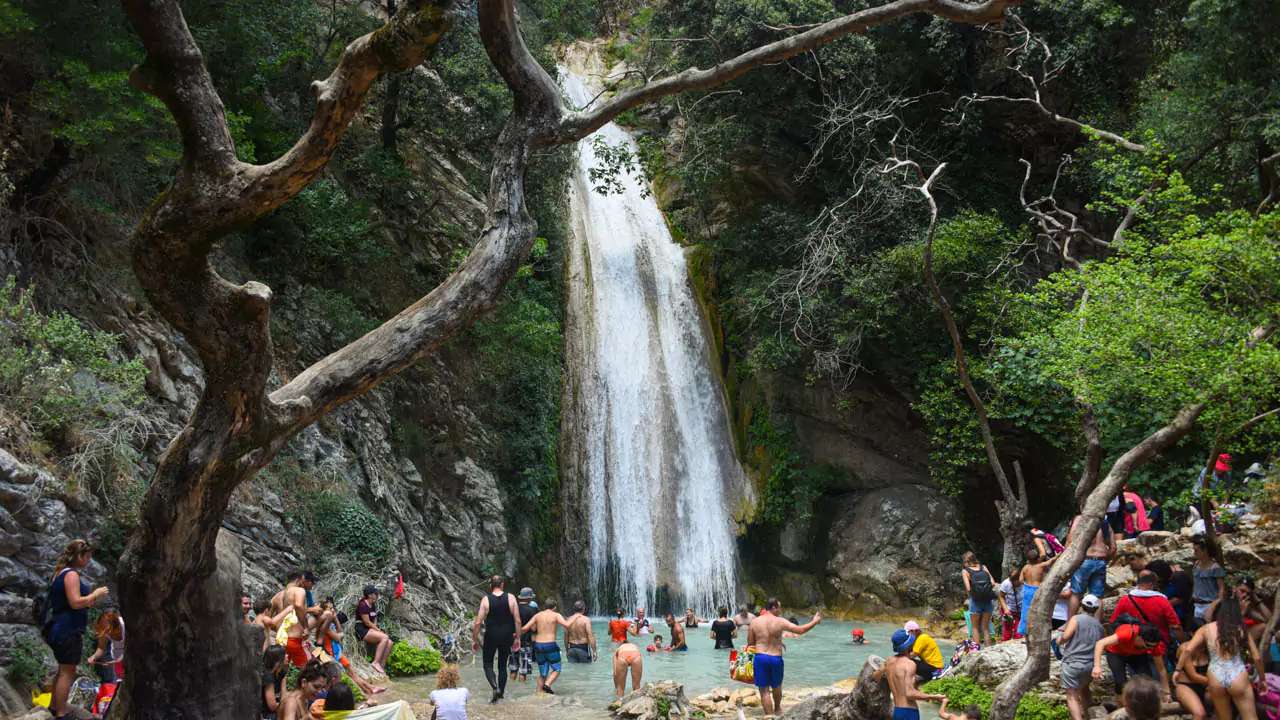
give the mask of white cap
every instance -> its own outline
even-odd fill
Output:
[[[1096,595],[1090,594],[1086,594],[1081,601],[1081,606],[1091,611],[1097,610],[1100,605],[1100,600]]]

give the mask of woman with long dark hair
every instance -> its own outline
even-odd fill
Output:
[[[1203,646],[1207,648],[1209,660],[1208,675],[1208,694],[1219,720],[1231,720],[1233,702],[1242,720],[1258,720],[1253,691],[1244,658],[1247,651],[1253,659],[1261,657],[1252,637],[1246,632],[1240,606],[1235,596],[1231,595],[1220,602],[1213,620],[1200,629],[1189,643],[1186,653],[1196,653]]]
[[[91,592],[79,573],[91,562],[92,549],[87,541],[75,540],[66,545],[58,559],[49,590],[49,599],[53,616],[52,626],[46,639],[53,651],[58,668],[53,690],[50,709],[57,720],[67,717],[67,699],[82,656],[83,641],[88,625],[88,609],[109,593],[106,587],[99,587]]]

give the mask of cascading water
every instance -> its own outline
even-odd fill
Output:
[[[566,322],[572,393],[566,394],[571,471],[579,490],[570,501],[583,504],[590,535],[583,549],[588,565],[586,576],[598,610],[614,607],[693,607],[705,615],[719,604],[732,604],[737,594],[737,551],[731,509],[749,501],[751,491],[734,452],[719,383],[714,374],[705,325],[688,279],[683,249],[674,242],[659,207],[636,178],[620,177],[622,193],[607,195],[595,191],[588,171],[599,162],[591,137],[579,142],[579,158],[570,193],[575,238],[570,253],[570,295]],[[580,77],[568,73],[563,86],[574,105],[583,106],[594,96]],[[611,122],[596,133],[610,145],[636,146],[628,134]]]

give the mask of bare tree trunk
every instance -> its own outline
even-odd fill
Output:
[[[961,337],[950,306],[935,277],[932,259],[932,250],[938,216],[938,209],[930,187],[945,167],[945,162],[919,188],[929,202],[931,218],[924,245],[923,256],[925,277],[934,301],[942,315],[952,342],[957,371],[963,386],[975,410],[988,462],[996,479],[1002,498],[996,502],[1004,544],[1004,556],[1002,562],[1002,573],[1006,578],[1011,570],[1021,562],[1021,549],[1022,523],[1027,515],[1028,508],[1024,481],[1019,470],[1019,491],[1016,495],[1004,470],[994,440],[985,404],[976,390],[970,376]]]
[[[1085,402],[1080,402],[1082,431],[1086,441],[1086,448],[1085,465],[1075,491],[1076,505],[1081,507],[1097,485],[1103,459],[1103,451],[1098,422],[1092,405]]]
[[[389,76],[387,81],[381,115],[381,125],[380,130],[383,150],[386,154],[394,156],[398,153],[397,142],[397,133],[402,126],[398,118],[399,106],[403,74],[397,73]]]
[[[1051,616],[1058,597],[1070,577],[1082,564],[1091,539],[1098,532],[1111,499],[1127,480],[1134,470],[1187,435],[1206,407],[1201,403],[1184,408],[1171,423],[1158,430],[1119,458],[1103,481],[1089,494],[1081,517],[1073,533],[1073,541],[1058,558],[1042,582],[1030,606],[1026,608],[1028,656],[1026,663],[1000,685],[995,694],[991,711],[992,720],[1013,720],[1022,697],[1031,687],[1047,678],[1049,669]]]

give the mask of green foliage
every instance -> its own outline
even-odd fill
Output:
[[[23,633],[18,636],[8,664],[5,668],[5,677],[21,692],[34,688],[43,678],[46,669],[41,645],[37,643],[29,633]]]
[[[350,676],[350,675],[344,672],[341,679],[343,683],[349,687],[353,695],[355,704],[358,707],[365,701],[366,697],[363,692]]]
[[[442,665],[440,654],[435,649],[418,649],[404,642],[398,642],[393,645],[387,660],[386,668],[389,676],[395,677],[419,675],[438,671]]]
[[[921,692],[946,695],[950,707],[958,711],[970,704],[976,704],[982,709],[984,718],[989,716],[992,699],[992,693],[982,689],[972,678],[964,676],[956,676],[931,681],[922,687]],[[1017,720],[1067,720],[1070,714],[1064,705],[1049,702],[1032,693],[1027,693],[1021,700],[1016,715]]]
[[[63,312],[43,313],[37,309],[32,298],[33,289],[19,290],[12,275],[0,285],[0,402],[36,426],[45,429],[76,425],[98,424],[140,402],[146,370],[140,360],[119,361],[118,336],[84,328],[75,318]]]
[[[283,454],[259,473],[258,480],[280,494],[286,515],[297,524],[305,555],[310,562],[323,571],[339,567],[350,569],[353,564],[375,571],[382,571],[392,556],[390,537],[381,518],[324,470]]]
[[[831,477],[831,471],[808,468],[797,449],[799,443],[793,431],[780,429],[773,424],[768,409],[762,405],[755,407],[748,429],[748,437],[755,450],[757,460],[766,473],[764,496],[758,510],[761,521],[771,526],[780,527],[794,520],[811,516],[813,501],[820,497]]]

